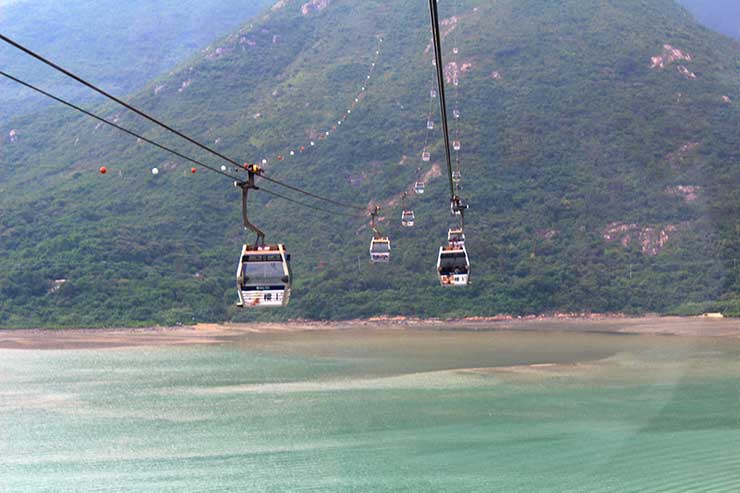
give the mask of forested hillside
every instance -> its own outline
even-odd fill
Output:
[[[263,16],[152,82],[129,100],[240,161],[255,162],[268,157],[267,172],[278,178],[345,201],[382,204],[383,228],[393,240],[392,262],[387,266],[368,265],[369,221],[321,213],[258,194],[251,215],[273,241],[286,243],[294,258],[295,289],[290,308],[257,314],[235,310],[235,268],[244,235],[240,225],[240,194],[227,179],[201,170],[190,174],[190,165],[61,107],[42,115],[0,122],[0,326],[141,324],[253,318],[348,318],[378,315],[457,316],[536,313],[559,310],[692,312],[710,309],[739,314],[740,160],[740,45],[698,25],[691,15],[671,0],[563,0],[462,0],[455,17],[452,3],[440,3],[446,60],[457,46],[459,77],[464,196],[471,203],[466,227],[474,285],[454,290],[440,288],[435,273],[436,252],[452,223],[445,181],[434,172],[443,165],[439,124],[432,133],[432,162],[421,162],[433,71],[425,0],[283,0]],[[95,111],[217,166],[222,164],[120,109],[106,104]],[[400,227],[399,195],[412,185],[418,165],[430,176],[425,195],[410,199],[418,219],[413,229]],[[377,65],[350,118],[336,126],[363,84],[381,37],[383,41]],[[338,127],[327,140],[317,140],[320,130]],[[318,144],[300,153],[299,147],[314,138]]]
[[[4,5],[0,2],[0,32],[27,44],[64,64],[74,64],[85,76],[93,78],[120,94],[135,90],[213,40],[235,29],[270,4],[270,0],[139,0],[19,0]],[[0,60],[4,69],[49,84],[64,95],[79,98],[90,99],[90,95],[34,61],[16,57],[12,50],[3,45],[0,49]],[[39,109],[39,99],[21,97],[21,92],[11,83],[0,79],[0,119],[21,113],[27,114]]]

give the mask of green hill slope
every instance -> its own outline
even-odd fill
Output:
[[[15,128],[17,141],[4,140],[0,152],[0,326],[166,323],[264,317],[350,318],[377,315],[453,316],[532,313],[557,310],[656,311],[719,309],[737,313],[740,202],[735,191],[740,181],[739,152],[740,46],[697,25],[690,15],[670,0],[628,1],[465,0],[455,22],[449,5],[440,6],[446,22],[445,55],[449,60],[456,36],[464,71],[459,80],[466,198],[471,202],[467,230],[473,277],[472,288],[452,291],[439,288],[435,275],[436,252],[451,223],[444,179],[431,179],[423,196],[412,198],[418,226],[402,230],[397,196],[413,183],[416,166],[430,173],[441,164],[440,131],[433,131],[433,162],[420,162],[430,87],[433,78],[425,1],[282,1],[263,19],[218,42],[171,74],[153,82],[132,99],[137,104],[230,155],[253,162],[270,155],[269,171],[276,177],[343,200],[386,204],[384,227],[393,240],[393,262],[387,266],[369,266],[367,221],[317,213],[261,196],[252,208],[253,219],[268,232],[268,240],[285,242],[293,254],[296,283],[292,305],[284,311],[255,314],[234,310],[234,270],[242,240],[238,193],[225,178],[206,173],[189,174],[190,166],[62,109],[39,118],[3,122],[2,135]],[[384,45],[372,82],[345,125],[310,151],[289,158],[287,153],[342,117],[362,82],[381,34]],[[169,144],[177,141],[109,105],[100,111]],[[95,171],[103,163],[111,170],[104,178]],[[148,171],[153,165],[164,171],[155,178]],[[52,290],[55,278],[68,281]]]
[[[211,0],[125,0],[70,0],[62,2],[55,0],[23,0],[0,6],[0,32],[28,43],[34,49],[43,52],[63,64],[74,64],[78,71],[121,94],[138,89],[144,84],[204,46],[215,38],[235,29],[270,4],[270,0],[233,0],[226,2]],[[55,75],[49,70],[29,59],[17,58],[11,49],[0,45],[0,60],[4,69],[49,84],[55,84],[55,90],[71,97],[90,99],[89,94]],[[40,99],[24,97],[13,84],[2,80],[0,84],[0,118],[29,113],[39,109]]]

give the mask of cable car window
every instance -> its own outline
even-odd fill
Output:
[[[374,242],[372,248],[373,253],[386,253],[390,251],[390,246],[388,243],[384,242]]]
[[[453,253],[444,253],[441,255],[440,268],[441,272],[452,272],[456,270],[462,272],[467,271],[468,263],[464,252],[455,252]]]
[[[282,262],[253,262],[251,261],[244,264],[243,268],[244,276],[252,280],[256,278],[261,279],[280,279],[285,275]]]

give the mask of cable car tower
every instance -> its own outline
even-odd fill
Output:
[[[257,165],[244,165],[248,175],[247,181],[235,181],[234,185],[242,190],[242,212],[244,229],[256,233],[255,244],[243,244],[236,275],[238,296],[237,306],[244,308],[269,308],[286,306],[289,301],[292,285],[292,276],[290,262],[290,257],[284,244],[265,244],[265,234],[249,220],[247,206],[249,190],[259,190],[255,183],[255,176],[262,173],[262,169]]]
[[[469,285],[470,263],[465,244],[464,222],[464,214],[468,207],[462,201],[458,193],[459,176],[454,176],[451,155],[451,145],[447,117],[445,90],[444,66],[442,61],[441,42],[437,4],[437,0],[429,0],[435,60],[442,126],[444,137],[445,151],[450,193],[450,208],[453,216],[460,216],[460,228],[451,228],[448,232],[448,240],[447,245],[440,246],[437,261],[437,271],[440,283],[443,287],[464,286]],[[459,146],[456,140],[455,147]]]

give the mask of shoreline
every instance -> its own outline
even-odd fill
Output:
[[[290,334],[316,332],[361,330],[369,331],[406,330],[493,332],[532,332],[626,335],[641,335],[689,337],[715,337],[740,338],[740,319],[716,319],[704,317],[666,317],[654,316],[632,317],[620,315],[580,315],[576,316],[556,315],[515,318],[503,317],[452,319],[420,319],[400,317],[384,317],[336,322],[326,321],[303,321],[250,323],[200,324],[193,326],[135,328],[45,329],[0,329],[0,349],[37,350],[57,350],[96,349],[153,346],[182,346],[232,343],[256,334]]]

